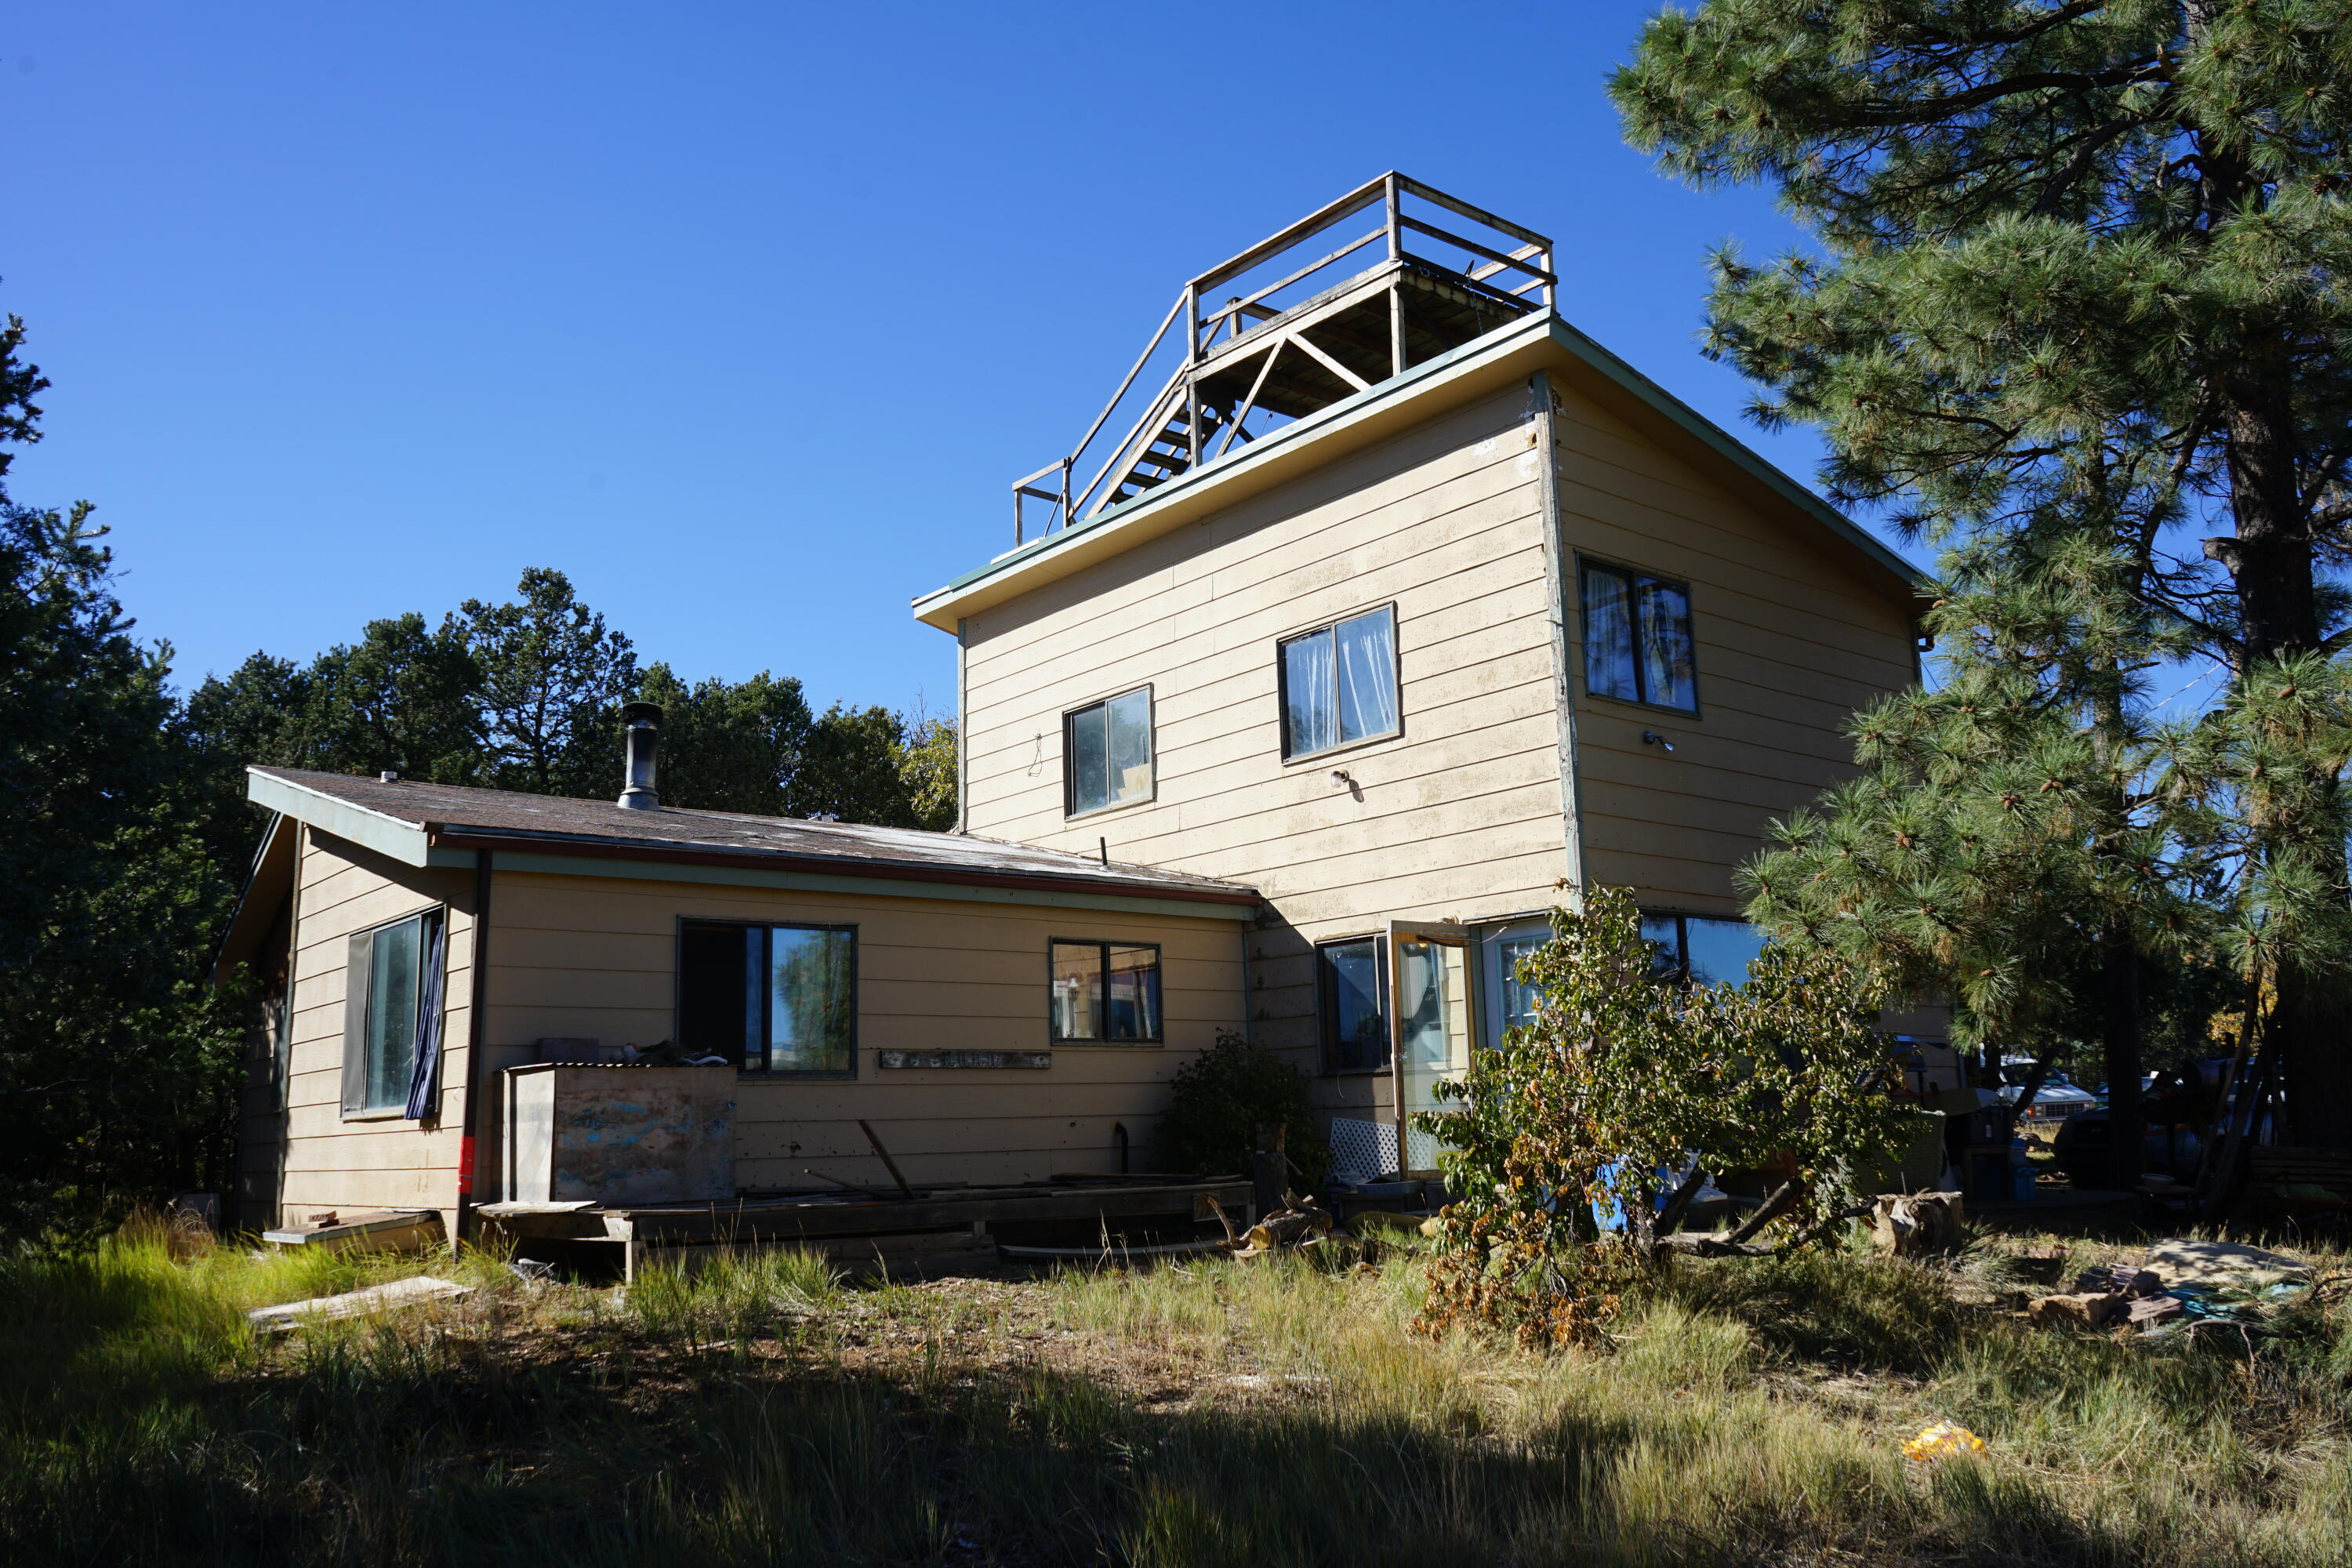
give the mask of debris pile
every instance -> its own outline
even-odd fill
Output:
[[[1286,1189],[1283,1194],[1283,1207],[1257,1220],[1244,1232],[1238,1232],[1230,1218],[1213,1196],[1207,1202],[1225,1231],[1227,1246],[1237,1258],[1254,1258],[1281,1251],[1308,1251],[1331,1247],[1356,1247],[1359,1239],[1339,1226],[1335,1216],[1313,1199]]]
[[[2036,1324],[2193,1334],[2200,1323],[2225,1323],[2241,1330],[2260,1331],[2278,1310],[2316,1282],[2312,1267],[2292,1257],[2239,1244],[2175,1238],[2158,1243],[2140,1262],[2103,1262],[2081,1272],[2072,1292],[2042,1297],[2030,1302],[2026,1316]]]

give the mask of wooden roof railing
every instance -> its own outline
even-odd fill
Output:
[[[1552,242],[1544,236],[1391,171],[1186,283],[1152,337],[1070,454],[1013,482],[1016,550],[1028,541],[1033,504],[1045,508],[1041,536],[1066,530],[1245,446],[1282,424],[1308,416],[1556,300]],[[1374,211],[1379,221],[1330,249],[1318,239],[1360,215]],[[1474,231],[1434,222],[1433,211]],[[1212,306],[1213,292],[1238,289]]]

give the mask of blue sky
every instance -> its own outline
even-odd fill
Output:
[[[0,307],[24,316],[48,375],[47,437],[12,472],[19,500],[98,502],[143,635],[171,640],[184,681],[262,649],[304,658],[377,616],[507,595],[525,565],[559,566],[641,649],[687,675],[798,674],[815,700],[953,706],[951,642],[910,619],[908,601],[1007,547],[1010,479],[1055,458],[1080,434],[1185,279],[1391,165],[1557,237],[1566,315],[1803,479],[1819,450],[1805,432],[1768,438],[1739,420],[1742,384],[1696,352],[1706,247],[1730,236],[1764,253],[1796,242],[1763,192],[1691,193],[1624,147],[1601,89],[1652,5],[1600,0],[1538,6],[1292,5],[1248,9],[1197,28],[1163,9],[1026,5],[146,5],[19,0],[0,24],[0,87],[13,152],[0,209]]]

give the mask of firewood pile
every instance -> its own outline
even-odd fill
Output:
[[[1255,1258],[1277,1252],[1308,1253],[1328,1247],[1355,1250],[1360,1247],[1357,1238],[1339,1225],[1334,1215],[1310,1197],[1285,1189],[1281,1208],[1262,1217],[1243,1232],[1237,1229],[1220,1204],[1209,1201],[1225,1232],[1227,1247],[1237,1258]]]

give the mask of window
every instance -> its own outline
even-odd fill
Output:
[[[1385,999],[1383,942],[1377,937],[1320,945],[1317,951],[1326,1069],[1338,1072],[1381,1069],[1389,1065],[1390,1033]]]
[[[1668,914],[1645,914],[1642,919],[1642,934],[1653,946],[1653,976],[1677,984],[1705,985],[1718,983],[1745,984],[1748,964],[1763,951],[1764,933],[1744,921]]]
[[[1161,1039],[1160,952],[1156,945],[1055,940],[1049,943],[1051,1038],[1057,1043],[1156,1043]]]
[[[1065,716],[1066,815],[1077,816],[1153,796],[1153,766],[1151,693],[1148,686],[1073,711]]]
[[[855,928],[685,921],[681,925],[678,978],[678,1039],[690,1052],[738,1060],[743,1071],[783,1075],[850,1076],[855,1074]]]
[[[1284,709],[1284,756],[1290,759],[1397,733],[1401,730],[1393,606],[1387,606],[1282,641],[1278,646]]]
[[[1593,695],[1695,712],[1697,707],[1688,589],[1685,585],[1622,569],[1586,563],[1580,572],[1587,688]]]
[[[425,1115],[438,1054],[443,955],[441,916],[436,910],[351,936],[347,951],[345,1037],[342,1107],[345,1115]]]
[[[1486,1042],[1489,1046],[1500,1045],[1503,1033],[1509,1028],[1531,1026],[1537,1020],[1538,985],[1520,980],[1516,973],[1519,962],[1554,938],[1549,921],[1526,921],[1492,933],[1484,940],[1488,956]]]

